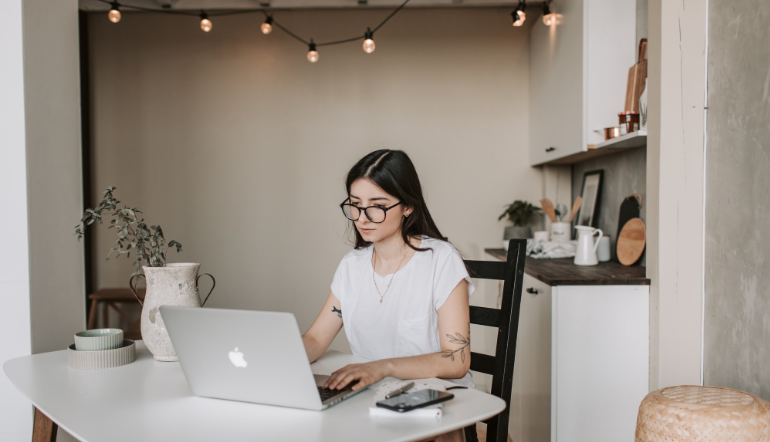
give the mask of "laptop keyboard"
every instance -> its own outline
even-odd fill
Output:
[[[342,392],[344,390],[334,390],[320,386],[318,386],[318,391],[322,401],[324,401]]]

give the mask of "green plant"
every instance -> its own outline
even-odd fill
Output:
[[[107,187],[103,199],[96,208],[86,208],[80,223],[74,228],[79,241],[83,236],[86,227],[97,221],[102,225],[104,217],[114,217],[110,222],[109,229],[116,228],[118,238],[116,242],[118,246],[111,249],[105,261],[109,261],[109,256],[114,252],[119,256],[125,254],[129,260],[132,250],[136,257],[133,263],[137,269],[134,274],[139,273],[143,262],[152,267],[164,267],[166,262],[166,253],[169,248],[175,248],[178,253],[182,250],[182,244],[174,240],[166,242],[161,226],[147,226],[142,218],[137,215],[143,213],[136,208],[125,207],[121,209],[118,208],[119,201],[112,195],[116,187]]]
[[[506,206],[505,211],[499,216],[498,220],[501,220],[506,217],[515,226],[523,226],[529,223],[533,218],[536,213],[543,212],[539,207],[534,206],[526,201],[517,200]]]

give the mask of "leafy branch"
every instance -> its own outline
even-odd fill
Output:
[[[461,360],[464,364],[466,358],[464,349],[470,345],[469,337],[468,340],[460,334],[455,332],[455,335],[445,334],[449,339],[450,343],[460,344],[463,346],[455,350],[446,350],[442,351],[442,358],[450,358],[453,362],[455,359],[455,353],[460,352]]]
[[[113,192],[117,187],[107,187],[102,200],[96,208],[86,208],[79,224],[75,228],[75,234],[79,240],[83,237],[85,228],[97,222],[102,225],[104,217],[111,217],[109,229],[116,228],[118,238],[116,242],[117,246],[110,249],[106,261],[108,261],[111,254],[116,252],[117,256],[125,255],[129,260],[133,250],[135,257],[133,264],[136,268],[135,274],[139,273],[143,264],[153,267],[164,267],[166,262],[166,254],[169,248],[175,248],[177,253],[182,250],[182,244],[174,240],[166,242],[161,226],[152,225],[148,227],[143,218],[139,216],[142,212],[136,208],[130,208],[126,206],[118,208],[119,201],[114,197]]]

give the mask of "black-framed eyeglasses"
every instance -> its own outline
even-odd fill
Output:
[[[401,201],[389,207],[378,206],[360,207],[347,202],[347,198],[340,206],[346,218],[352,221],[357,221],[359,218],[362,211],[365,214],[368,220],[374,223],[381,223],[385,221],[387,211],[401,204]]]

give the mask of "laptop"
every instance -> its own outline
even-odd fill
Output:
[[[322,388],[329,376],[313,374],[307,356],[296,319],[292,313],[167,306],[160,306],[160,313],[189,386],[193,393],[198,396],[280,406],[313,410],[323,410],[364,390],[353,391],[349,386],[341,391]]]

